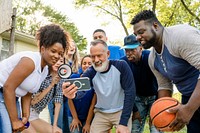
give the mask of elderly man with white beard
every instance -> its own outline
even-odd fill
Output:
[[[132,124],[131,119],[131,114],[134,102],[135,96],[135,85],[133,76],[130,68],[126,62],[121,60],[108,60],[110,54],[107,45],[104,41],[100,40],[96,40],[91,42],[90,49],[90,55],[92,59],[93,65],[81,76],[90,78],[91,86],[95,91],[97,98],[97,100],[94,111],[94,117],[91,126],[90,133],[107,133],[114,125],[116,128],[116,133],[130,133]],[[77,97],[77,88],[75,85],[71,85],[67,82],[63,84],[63,94],[67,97],[72,99]]]

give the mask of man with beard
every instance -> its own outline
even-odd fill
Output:
[[[200,131],[200,93],[200,78],[199,74],[200,68],[200,31],[197,29],[188,25],[184,24],[168,27],[163,27],[156,17],[155,13],[149,10],[144,10],[136,15],[132,20],[131,23],[134,29],[134,33],[137,39],[146,50],[151,47],[153,48],[149,56],[149,65],[156,77],[158,82],[158,97],[172,96],[173,88],[172,83],[174,83],[179,91],[182,95],[182,103],[181,105],[169,110],[167,112],[176,113],[176,117],[169,126],[173,131],[178,131],[187,125],[187,133],[199,133]]]
[[[134,102],[135,96],[135,86],[134,79],[129,66],[125,61],[115,60],[108,60],[110,54],[108,48],[107,44],[102,40],[96,40],[91,42],[90,50],[90,54],[92,59],[93,66],[87,69],[87,71],[83,73],[82,77],[90,77],[91,85],[94,89],[97,96],[97,102],[95,106],[94,113],[94,118],[92,122],[90,132],[93,133],[107,133],[114,125],[117,129],[116,130],[117,133],[130,133],[132,124],[131,119],[131,114]],[[70,85],[67,82],[63,84],[63,93],[66,97],[71,98],[75,97],[77,87]]]
[[[150,109],[154,101],[156,100],[157,96],[157,91],[158,87],[156,79],[150,68],[148,64],[148,59],[150,51],[148,50],[143,50],[142,47],[134,35],[129,35],[124,38],[124,47],[123,47],[125,50],[126,56],[122,57],[121,59],[126,61],[130,67],[132,71],[134,77],[136,88],[136,92],[135,105],[133,109],[133,115],[132,120],[133,120],[131,133],[142,133],[144,129],[146,119],[149,115]],[[153,133],[159,133],[159,131],[152,125],[150,125],[150,132]]]

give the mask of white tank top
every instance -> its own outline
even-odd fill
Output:
[[[21,52],[17,53],[6,59],[0,62],[0,86],[3,86],[7,79],[10,74],[15,67],[21,59],[23,57],[27,57],[33,60],[34,64],[35,64],[35,68],[33,72],[17,87],[15,92],[17,97],[21,97],[27,94],[28,92],[33,93],[38,91],[41,83],[46,77],[48,73],[48,66],[45,66],[42,72],[41,71],[41,56],[39,52],[35,52],[28,51],[24,52]],[[24,69],[23,67],[22,69]]]

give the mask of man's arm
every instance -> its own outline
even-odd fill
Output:
[[[122,89],[124,90],[124,101],[121,117],[119,123],[119,125],[127,126],[128,122],[128,121],[130,118],[132,111],[134,103],[135,95],[135,90],[136,92],[135,85],[135,84],[132,72],[130,68],[126,62],[124,61],[120,61],[119,67],[120,65],[119,69],[121,73],[121,75],[120,76]]]
[[[192,94],[189,101],[188,102],[185,106],[186,106],[186,109],[187,107],[190,112],[191,110],[191,116],[186,116],[185,117],[187,124],[189,122],[190,118],[191,117],[192,117],[192,116],[196,110],[200,107],[200,99],[199,101],[200,95],[200,79],[199,79],[195,88],[195,89]]]
[[[185,125],[189,123],[190,120],[194,114],[194,113],[200,106],[200,99],[199,101],[200,95],[200,80],[198,80],[197,84],[194,91],[193,92],[187,104],[183,105],[181,104],[175,108],[171,109],[169,109],[169,112],[174,113],[176,113],[176,119],[168,126],[174,131],[178,131],[182,129]]]
[[[165,97],[172,97],[172,91],[165,89],[167,90],[163,89],[162,90],[158,90],[158,98]]]

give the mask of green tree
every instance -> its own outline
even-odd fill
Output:
[[[45,4],[40,1],[42,0],[23,0],[17,1],[19,0],[14,0],[13,3],[16,8],[17,6],[17,24],[16,28],[17,30],[31,35],[35,35],[36,30],[41,26],[46,24],[49,23],[56,23],[60,25],[67,31],[68,31],[76,43],[80,51],[85,50],[87,46],[87,42],[86,38],[81,35],[80,34],[78,29],[73,22],[70,22],[67,16],[62,14],[62,13],[57,11],[50,6]]]
[[[123,8],[128,1],[126,0],[75,0],[75,5],[77,8],[82,7],[82,8],[89,7],[93,7],[97,9],[99,14],[103,13],[104,14],[108,14],[112,16],[113,18],[118,20],[123,28],[126,35],[129,35],[128,30],[126,26],[126,16],[123,15],[128,13],[128,10],[125,8]]]
[[[178,24],[185,23],[189,23],[189,24],[198,28],[200,27],[200,17],[199,19],[200,13],[200,4],[199,0],[158,0],[160,1],[154,0],[75,0],[75,4],[77,8],[93,7],[99,12],[97,13],[102,15],[106,14],[110,15],[114,18],[120,22],[127,36],[128,33],[129,35],[128,30],[131,26],[129,23],[136,13],[142,10],[146,9],[150,9],[154,11],[157,15],[159,19],[164,26],[168,26]]]
[[[49,6],[45,6],[44,9],[44,14],[43,12],[44,17],[47,17],[49,21],[54,23],[58,23],[65,29],[70,33],[73,39],[76,43],[78,47],[78,49],[82,51],[83,50],[85,50],[87,46],[87,42],[86,38],[84,38],[81,34],[80,36],[78,28],[75,25],[74,23],[70,22],[66,16],[64,15],[63,15],[57,11],[56,11]]]

